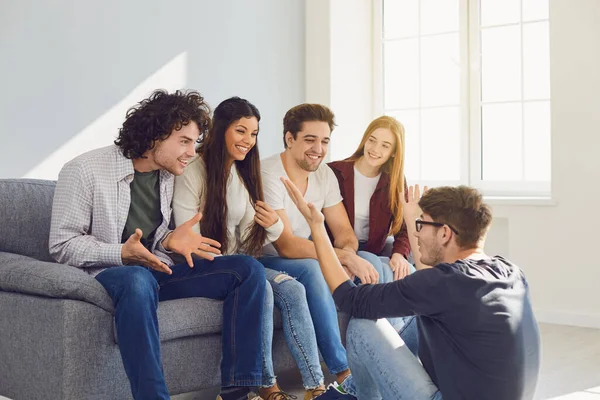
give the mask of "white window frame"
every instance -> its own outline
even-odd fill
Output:
[[[469,32],[479,32],[480,26],[479,14],[480,0],[459,0],[459,29],[461,66],[460,79],[460,133],[461,141],[460,145],[461,153],[457,155],[461,159],[459,180],[422,180],[416,183],[432,187],[446,185],[469,185],[480,189],[485,196],[497,200],[501,203],[505,200],[512,202],[519,199],[530,200],[538,204],[544,203],[551,198],[551,182],[539,181],[493,181],[481,179],[482,163],[482,153],[481,88],[480,52],[469,49],[480,49],[480,34],[469,35]],[[373,0],[373,115],[377,116],[385,113],[384,104],[383,23],[383,0]]]

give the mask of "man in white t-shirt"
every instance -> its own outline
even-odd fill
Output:
[[[336,254],[350,277],[355,277],[365,284],[378,283],[382,267],[377,257],[367,252],[357,252],[358,242],[343,204],[337,180],[332,170],[323,161],[326,156],[332,130],[335,125],[333,112],[322,104],[301,104],[289,110],[284,117],[284,139],[285,151],[261,161],[261,169],[265,200],[278,214],[284,224],[284,229],[279,239],[263,248],[266,255],[259,260],[268,268],[286,272],[304,284],[320,351],[331,373],[336,374],[339,382],[343,381],[349,373],[345,351],[341,343],[336,308],[320,269],[314,244],[310,239],[310,227],[289,196],[280,178],[287,177],[304,193],[304,198],[322,211],[334,240]],[[379,266],[379,273],[374,265]],[[368,260],[374,260],[372,265]]]

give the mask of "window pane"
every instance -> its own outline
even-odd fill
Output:
[[[421,106],[458,105],[460,101],[460,74],[459,51],[459,38],[458,34],[445,34],[421,38]]]
[[[422,35],[449,32],[457,32],[459,29],[459,7],[458,0],[421,0],[421,7],[420,14],[421,28],[420,32]]]
[[[413,36],[413,37],[418,35],[418,24],[419,20],[418,15],[418,0],[384,0],[383,6],[384,18],[384,38],[387,39],[399,38]]]
[[[524,95],[524,99],[546,99],[550,97],[549,34],[549,26],[548,22],[540,22],[538,23],[528,23],[523,25],[523,41]]]
[[[420,134],[419,125],[419,110],[406,110],[397,112],[392,115],[405,127],[405,174],[408,181],[416,182],[420,180],[420,142],[419,138]]]
[[[481,36],[482,92],[482,102],[499,101],[513,101],[521,99],[521,51],[520,26],[508,26],[510,27],[490,28],[482,29]]]
[[[484,27],[494,25],[500,25],[520,22],[521,14],[521,0],[480,0],[481,9],[481,26]]]
[[[548,19],[549,15],[548,0],[523,0],[523,4],[522,15],[523,21],[539,20],[544,19]]]
[[[501,181],[518,180],[522,179],[523,148],[522,143],[522,113],[521,102],[517,103],[491,104],[482,106],[482,151],[483,179]]]
[[[551,163],[550,101],[543,101],[541,102],[528,102],[524,104],[524,139],[525,150],[524,154],[525,160],[525,179],[536,181],[550,181]]]
[[[460,150],[460,114],[459,107],[445,107],[443,108],[421,109],[421,133],[422,137],[421,144],[421,158],[422,156],[421,168],[422,172],[421,179],[428,180],[460,180],[460,174],[461,155]]]
[[[419,64],[418,39],[398,40],[384,43],[384,108],[388,109],[409,108],[419,106]]]

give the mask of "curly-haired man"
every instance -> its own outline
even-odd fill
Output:
[[[60,172],[54,199],[49,243],[51,255],[59,262],[82,268],[96,277],[113,300],[117,335],[122,359],[135,399],[170,399],[162,369],[157,314],[158,301],[189,297],[205,297],[224,300],[222,378],[221,398],[225,400],[245,398],[249,386],[259,386],[262,380],[261,347],[262,326],[254,322],[261,319],[265,294],[265,275],[263,266],[249,256],[237,255],[218,258],[220,243],[194,232],[192,228],[202,219],[199,214],[174,230],[169,229],[174,176],[182,174],[185,167],[195,153],[195,143],[210,126],[209,109],[201,95],[196,91],[170,93],[157,91],[127,112],[126,119],[114,145],[85,153],[68,162]],[[169,254],[179,253],[186,259],[185,263],[175,264]]]

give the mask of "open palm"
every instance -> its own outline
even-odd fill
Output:
[[[291,182],[288,178],[282,177],[280,178],[284,185],[290,197],[307,221],[309,225],[313,226],[323,224],[325,219],[321,211],[316,208],[313,203],[307,203],[302,194],[293,182]]]

